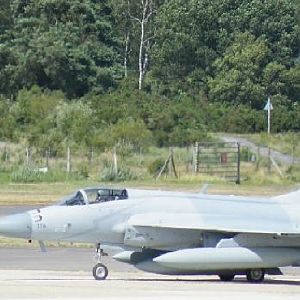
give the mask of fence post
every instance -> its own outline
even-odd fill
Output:
[[[292,144],[292,165],[296,164],[295,163],[295,156],[296,146],[296,142],[294,134],[293,133]]]
[[[93,146],[91,146],[90,149],[88,157],[89,163],[91,165],[92,165],[94,156]]]
[[[269,146],[268,149],[268,173],[271,174],[271,150]]]
[[[193,171],[195,174],[198,173],[198,167],[199,151],[199,142],[195,142],[195,144],[193,154]]]
[[[50,148],[47,148],[46,151],[46,167],[49,168],[49,162],[50,152]]]
[[[171,177],[173,173],[176,178],[178,178],[178,176],[176,170],[174,159],[174,154],[173,149],[171,146],[169,149],[168,168],[168,172],[170,177]]]
[[[4,150],[4,160],[7,161],[9,160],[9,154],[7,149],[5,145]]]
[[[71,171],[71,153],[70,146],[68,146],[67,149],[67,173],[70,173]]]
[[[114,171],[117,176],[118,173],[118,167],[117,156],[116,145],[113,149],[113,165]]]
[[[26,167],[29,167],[30,165],[30,155],[31,157],[30,149],[28,146],[26,149]]]
[[[256,171],[260,170],[259,169],[260,163],[260,147],[258,144],[257,148],[257,152],[256,167]]]
[[[240,184],[240,143],[237,143],[237,179],[236,184]]]
[[[168,162],[168,175],[171,176],[172,174],[172,164],[173,150],[171,146],[169,149],[169,156],[170,158]]]

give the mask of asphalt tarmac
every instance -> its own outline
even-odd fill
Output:
[[[0,217],[3,216],[17,213],[21,213],[26,211],[35,209],[43,207],[40,205],[0,205]]]
[[[94,249],[66,248],[62,249],[52,248],[45,253],[33,248],[20,249],[0,248],[0,299],[123,299],[208,299],[213,300],[218,299],[269,299],[273,300],[282,299],[300,299],[300,268],[283,268],[284,276],[266,276],[266,280],[260,284],[249,284],[244,277],[237,277],[234,282],[225,283],[219,281],[217,276],[165,276],[141,272],[131,266],[117,262],[109,257],[103,257],[103,263],[107,265],[109,272],[108,278],[104,281],[95,281],[92,276],[91,269],[95,263],[93,259]]]

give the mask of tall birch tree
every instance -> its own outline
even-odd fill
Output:
[[[146,73],[148,69],[149,61],[149,52],[154,36],[153,24],[151,24],[154,16],[156,12],[156,4],[155,0],[141,0],[138,2],[134,0],[128,1],[128,5],[127,10],[129,16],[132,21],[136,22],[139,29],[138,69],[139,72],[138,85],[139,90],[142,90],[144,78]]]

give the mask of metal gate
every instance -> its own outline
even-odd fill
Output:
[[[210,142],[196,142],[194,148],[194,171],[195,173],[221,177],[229,181],[233,181],[239,184],[240,182],[240,144],[233,142],[220,142],[216,143]]]

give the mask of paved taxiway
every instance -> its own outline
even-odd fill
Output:
[[[141,272],[130,266],[113,261],[110,257],[105,257],[103,262],[109,267],[110,273],[106,281],[95,281],[92,277],[90,270],[94,263],[93,258],[93,249],[51,249],[46,253],[42,253],[37,249],[9,249],[1,248],[0,253],[0,299],[123,299],[207,299],[211,300],[220,299],[257,299],[269,299],[273,300],[282,299],[300,299],[300,268],[288,268],[284,269],[285,276],[267,276],[265,283],[254,285],[249,283],[242,277],[231,283],[220,282],[216,276],[190,276],[186,277],[178,276],[163,276]]]

